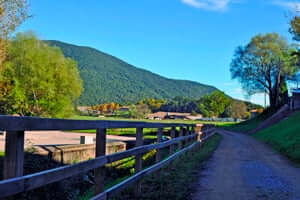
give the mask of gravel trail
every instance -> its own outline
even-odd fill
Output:
[[[300,200],[300,168],[296,168],[292,163],[265,145],[256,140],[250,136],[242,134],[225,131],[218,131],[224,137],[219,147],[216,151],[213,156],[205,165],[205,169],[200,171],[199,180],[195,185],[196,191],[192,196],[192,200]]]

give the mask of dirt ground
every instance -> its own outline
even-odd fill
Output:
[[[96,136],[96,135],[92,133],[76,133],[72,132],[54,131],[29,131],[25,132],[25,148],[27,148],[31,146],[40,145],[63,145],[76,144],[80,144],[80,136],[87,135],[91,135],[94,137],[94,141]],[[121,136],[107,135],[107,138],[108,142],[111,141],[133,141],[136,139],[133,137],[125,137]],[[5,137],[4,135],[0,135],[0,151],[4,151],[5,147]]]
[[[205,164],[205,168],[199,176],[199,180],[195,186],[197,189],[193,196],[192,200],[279,200],[300,200],[300,168],[295,167],[292,163],[265,145],[256,140],[250,136],[242,134],[225,131],[221,131],[221,135],[223,136],[223,140],[211,159]]]

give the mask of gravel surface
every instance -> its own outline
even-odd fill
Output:
[[[223,138],[223,140],[211,159],[205,164],[205,168],[199,176],[199,181],[195,184],[196,192],[192,195],[194,200],[267,200],[300,200],[300,168],[296,168],[292,163],[265,145],[256,140],[250,136],[242,134],[225,131],[219,131]]]

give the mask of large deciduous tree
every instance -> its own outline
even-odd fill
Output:
[[[37,39],[33,33],[27,33],[23,34],[19,33],[9,41],[8,53],[6,59],[0,72],[0,85],[4,91],[9,91],[0,95],[0,110],[5,113],[10,114],[16,113],[20,115],[42,116],[51,117],[64,117],[71,113],[73,108],[72,103],[80,96],[82,89],[82,81],[80,78],[76,62],[71,59],[64,57],[60,49],[55,47],[51,47],[45,43]]]
[[[280,105],[280,94],[282,93],[281,89],[287,79],[297,73],[299,69],[298,62],[297,50],[290,45],[289,45],[287,41],[276,33],[270,33],[264,35],[260,34],[252,38],[252,40],[245,46],[238,47],[233,58],[230,69],[233,79],[237,79],[242,85],[243,89],[250,95],[267,92],[268,93],[271,107],[276,107]]]

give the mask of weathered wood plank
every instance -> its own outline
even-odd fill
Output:
[[[170,137],[171,135],[171,139],[174,139],[176,134],[176,128],[174,125],[171,129],[171,133]],[[169,152],[171,154],[173,154],[175,150],[175,146],[173,143],[170,147]]]
[[[106,129],[97,129],[96,132],[96,150],[95,157],[104,156],[105,156],[106,146]],[[94,174],[95,172],[95,194],[98,194],[103,192],[104,190],[104,184],[105,170],[105,166],[101,166],[103,167],[96,168]]]
[[[5,153],[3,171],[3,178],[6,179],[22,176],[23,176],[24,164],[24,131],[18,131],[14,132],[8,132],[6,133],[5,144]]]
[[[13,131],[42,130],[40,131],[47,130],[83,130],[87,129],[110,128],[163,128],[184,125],[179,123],[155,123],[145,122],[123,121],[97,120],[77,120],[55,119],[44,118],[30,117],[22,117],[6,116],[0,115],[0,130]]]
[[[163,129],[161,128],[158,129],[157,140],[157,144],[161,143],[162,141]],[[160,162],[161,160],[161,150],[159,149],[157,149],[156,156],[156,163]]]
[[[143,144],[143,128],[137,128],[136,131],[136,147],[142,146]],[[135,158],[135,173],[137,173],[141,171],[142,169],[142,155],[144,154],[137,154]],[[135,195],[138,196],[141,194],[141,182],[138,182],[135,189]]]
[[[184,128],[182,127],[180,127],[179,138],[183,137],[184,132]],[[179,150],[181,150],[183,146],[183,142],[181,141],[180,140],[178,147]]]

